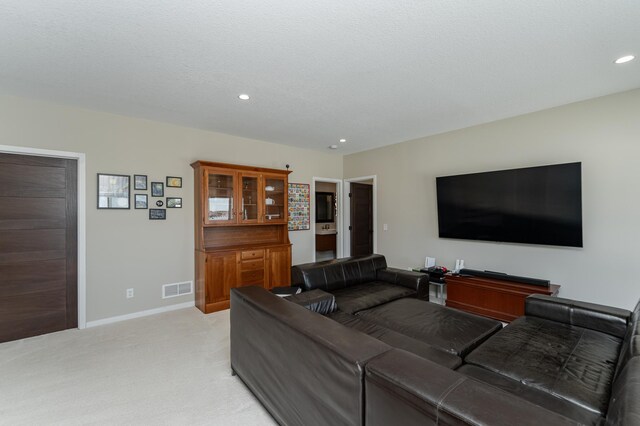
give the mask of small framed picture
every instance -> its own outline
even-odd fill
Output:
[[[98,196],[97,209],[130,209],[130,175],[121,175],[97,173],[97,190]]]
[[[151,196],[154,197],[164,197],[164,184],[161,182],[151,182]]]
[[[148,189],[147,184],[147,175],[134,175],[134,190],[146,190]]]
[[[166,186],[169,187],[182,188],[182,178],[180,177],[167,176],[166,179]]]
[[[166,209],[149,209],[149,219],[152,220],[165,220],[166,218]]]
[[[135,204],[134,202],[135,209],[147,209],[148,207],[148,198],[147,194],[135,194]]]
[[[180,197],[167,197],[166,200],[166,207],[169,208],[182,208],[182,198]]]

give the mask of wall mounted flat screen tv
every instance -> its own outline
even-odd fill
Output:
[[[577,247],[583,247],[582,223],[581,162],[478,173],[436,178],[439,236],[445,238]]]

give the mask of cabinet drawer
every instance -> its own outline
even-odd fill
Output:
[[[261,250],[252,250],[242,251],[241,255],[241,259],[243,260],[252,259],[264,258],[264,249],[259,249]]]
[[[253,270],[264,269],[264,259],[256,259],[254,260],[248,260],[242,261],[240,265],[241,271],[249,271]]]
[[[262,285],[264,281],[264,269],[257,270],[247,271],[242,271],[240,275],[241,275],[240,284],[242,286],[246,285],[257,284]]]

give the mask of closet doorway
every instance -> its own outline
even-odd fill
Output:
[[[79,327],[78,278],[78,173],[79,159],[59,158],[9,153],[0,146],[0,342],[13,340]],[[84,321],[84,300],[81,313]]]

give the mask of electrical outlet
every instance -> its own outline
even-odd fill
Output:
[[[134,289],[132,288],[130,288],[126,290],[126,298],[133,298],[134,296]]]

